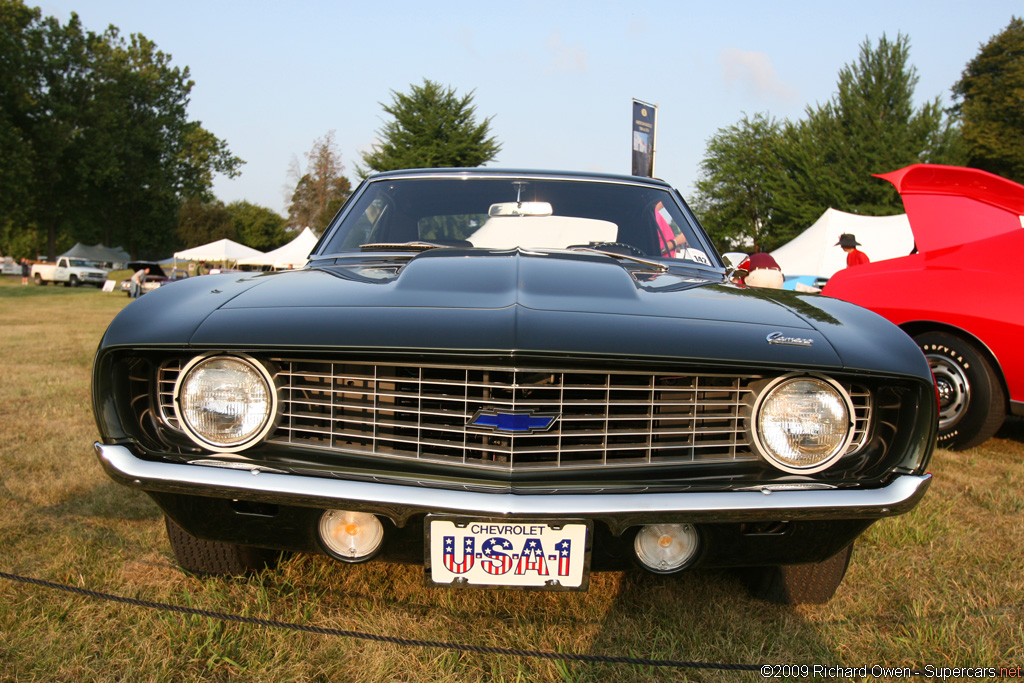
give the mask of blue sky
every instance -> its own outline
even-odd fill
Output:
[[[414,2],[403,0],[383,2],[177,0],[173,3],[142,0],[26,0],[63,21],[76,11],[87,29],[99,32],[112,23],[125,34],[142,33],[172,57],[174,66],[188,66],[195,84],[188,112],[247,162],[239,179],[218,178],[214,191],[225,203],[241,198],[286,214],[290,164],[332,129],[349,177],[355,185],[355,167],[385,121],[381,103],[427,78],[465,93],[474,90],[479,118],[493,116],[492,130],[504,147],[492,167],[585,170],[629,174],[632,97],[659,105],[657,173],[690,197],[708,139],[746,114],[766,112],[780,119],[800,119],[806,107],[831,98],[840,68],[856,60],[862,42],[903,33],[911,40],[911,63],[918,69],[918,102],[939,96],[948,106],[951,87],[982,44],[1024,13],[1020,1],[864,0],[857,2],[691,2],[687,0],[635,2]]]

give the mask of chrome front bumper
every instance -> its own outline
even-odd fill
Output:
[[[768,489],[720,492],[669,492],[516,494],[442,489],[417,486],[331,479],[273,472],[258,468],[233,468],[150,461],[138,458],[126,447],[96,443],[95,448],[105,470],[116,482],[143,490],[319,508],[364,511],[388,517],[402,527],[413,514],[444,513],[490,518],[509,517],[564,519],[579,518],[601,520],[616,534],[633,525],[674,522],[736,522],[847,519],[873,519],[905,513],[916,505],[931,483],[931,474],[897,476],[889,485],[877,489],[777,490]]]

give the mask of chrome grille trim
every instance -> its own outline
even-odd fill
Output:
[[[568,371],[539,368],[462,367],[439,365],[360,364],[279,360],[283,409],[279,426],[270,441],[377,455],[500,469],[587,467],[657,463],[717,462],[756,459],[744,437],[743,410],[749,393],[740,378],[722,375],[689,375]],[[466,426],[479,409],[559,413],[559,418],[549,430],[537,433],[498,434]]]
[[[171,428],[177,431],[181,431],[174,409],[173,394],[176,382],[184,363],[181,359],[174,359],[163,362],[156,371],[156,389],[160,419]]]
[[[873,412],[872,394],[864,387],[857,385],[850,385],[843,383],[844,388],[850,396],[854,410],[854,420],[853,435],[850,445],[847,450],[847,455],[856,452],[862,448],[869,438]]]
[[[279,392],[281,408],[278,423],[267,439],[268,443],[409,460],[502,470],[551,469],[752,462],[758,459],[746,430],[756,385],[771,375],[710,373],[586,370],[357,362],[275,358],[267,360]],[[531,433],[495,433],[466,425],[480,409],[558,414],[558,420],[546,431]],[[872,395],[865,387],[844,385],[853,400],[855,412],[854,436],[848,454],[859,450],[868,440],[872,411]],[[182,362],[175,361],[162,364],[156,374],[161,418],[167,426],[177,431],[172,392]]]

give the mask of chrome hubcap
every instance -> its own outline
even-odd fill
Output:
[[[939,429],[947,429],[956,424],[963,416],[967,409],[970,399],[970,386],[963,367],[946,356],[938,355],[926,355],[936,381],[939,399]]]

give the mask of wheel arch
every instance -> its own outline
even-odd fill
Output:
[[[898,326],[906,333],[913,338],[921,334],[929,332],[941,332],[958,337],[972,344],[982,354],[992,367],[1003,391],[1005,407],[1009,415],[1010,403],[1010,391],[1003,370],[997,358],[985,342],[976,336],[960,327],[936,321],[924,320],[903,322]]]

